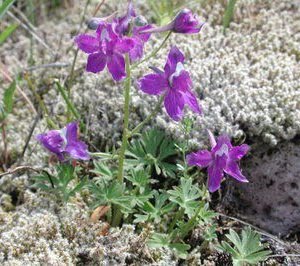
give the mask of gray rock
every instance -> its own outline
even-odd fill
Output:
[[[241,184],[234,181],[229,181],[228,190],[223,200],[223,205],[238,213],[242,217],[248,221],[272,233],[283,235],[290,233],[294,233],[300,230],[300,143],[285,142],[277,146],[276,149],[271,149],[264,146],[252,151],[253,156],[250,156],[244,161],[242,166],[246,175],[249,179],[250,183],[246,184]]]

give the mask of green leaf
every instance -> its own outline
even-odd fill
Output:
[[[149,247],[154,248],[168,247],[170,242],[170,239],[168,235],[167,234],[153,233],[151,237],[147,242],[147,245],[148,243]]]
[[[148,185],[155,182],[154,180],[150,179],[150,176],[148,172],[143,170],[136,169],[130,171],[129,175],[126,175],[125,178],[131,182],[133,186],[139,188],[140,193],[143,194]]]
[[[225,11],[223,19],[223,29],[225,33],[225,30],[229,27],[230,23],[232,20],[234,13],[234,8],[237,1],[238,0],[229,0],[228,4]]]
[[[5,89],[3,100],[4,110],[6,114],[11,113],[12,111],[13,105],[13,101],[14,93],[16,89],[16,81],[14,80],[6,90]]]
[[[16,0],[5,0],[2,3],[1,7],[0,5],[0,19],[2,19],[2,18],[7,11],[14,2]]]
[[[174,189],[167,192],[170,196],[170,201],[171,201],[178,204],[178,205],[184,209],[185,214],[186,214],[191,218],[199,205],[199,201],[196,199],[199,199],[202,195],[200,189],[196,186],[192,184],[192,179],[181,178],[180,185],[180,186],[172,188]]]
[[[7,38],[16,30],[19,25],[17,24],[12,24],[10,25],[3,30],[0,34],[0,45],[4,43]]]
[[[186,244],[179,243],[175,243],[173,244],[169,244],[169,247],[175,249],[175,252],[179,258],[186,259],[188,254],[188,250],[192,247],[190,245]]]
[[[154,170],[158,175],[163,174],[164,176],[175,177],[176,165],[167,161],[173,156],[177,154],[174,142],[166,138],[164,132],[154,129],[144,132],[140,139],[136,139],[131,142],[126,153],[127,157],[126,162],[127,165],[133,165],[137,168],[143,170]]]
[[[80,181],[75,187],[70,190],[68,194],[69,194],[68,197],[75,195],[76,192],[78,192],[84,188],[87,184],[87,179],[84,179]]]
[[[164,215],[170,212],[174,209],[174,204],[172,203],[166,203],[169,197],[167,194],[160,194],[156,191],[152,194],[154,194],[155,201],[154,199],[154,205],[150,202],[149,201],[144,204],[141,210],[145,215],[135,215],[136,218],[135,221],[137,223],[142,219],[143,223],[145,221],[152,221],[156,224],[160,223],[163,216]]]
[[[231,242],[234,245],[232,246],[224,240],[218,248],[228,253],[232,256],[234,266],[235,265],[243,265],[246,263],[252,265],[256,265],[260,262],[264,261],[270,253],[270,251],[265,249],[265,248],[260,242],[260,238],[258,234],[249,227],[242,231],[241,236],[238,235],[234,230],[230,229],[229,234],[225,235]]]

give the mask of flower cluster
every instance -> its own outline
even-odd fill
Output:
[[[184,9],[167,25],[160,27],[151,26],[143,17],[136,14],[131,1],[129,1],[126,14],[121,17],[110,16],[102,19],[96,18],[88,25],[96,31],[93,35],[87,34],[80,34],[75,38],[75,42],[80,50],[88,54],[86,69],[88,72],[97,73],[103,71],[106,66],[115,81],[121,81],[126,77],[130,80],[126,73],[127,65],[140,60],[143,56],[144,46],[152,33],[162,32],[166,31],[185,34],[194,34],[199,33],[204,24],[199,22],[198,18],[188,9]],[[184,66],[185,57],[177,47],[173,46],[170,50],[163,70],[156,67],[150,67],[155,73],[145,75],[136,82],[138,88],[145,93],[152,95],[162,95],[166,111],[173,121],[180,121],[183,117],[183,112],[186,104],[195,114],[200,115],[202,111],[196,96],[192,91],[192,81],[189,73]],[[208,187],[211,192],[218,190],[225,173],[242,182],[248,182],[239,168],[238,161],[248,152],[249,148],[246,144],[233,147],[227,134],[220,136],[216,142],[209,130],[212,151],[203,150],[187,155],[187,161],[190,166],[207,167],[209,176]],[[66,155],[72,158],[85,160],[89,158],[86,145],[77,140],[77,123],[70,123],[66,128],[59,131],[53,130],[38,136],[38,140],[51,152],[56,154],[60,160],[65,160]],[[127,135],[128,128],[124,128],[123,143],[128,142]],[[119,165],[120,171],[122,180],[123,165]],[[126,146],[120,156],[125,156]],[[129,97],[125,102],[129,103]],[[124,163],[122,158],[119,162]]]
[[[131,62],[138,61],[143,55],[144,44],[150,39],[150,33],[142,33],[143,31],[148,30],[152,27],[141,17],[136,15],[131,2],[129,2],[127,12],[123,17],[115,18],[110,24],[107,20],[111,18],[94,20],[94,24],[97,23],[97,28],[94,35],[84,34],[80,34],[75,38],[75,42],[80,50],[88,54],[88,59],[86,69],[88,72],[97,73],[102,72],[106,65],[107,65],[109,71],[115,81],[119,81],[125,78],[126,75],[125,70],[125,63],[124,54],[128,52]]]

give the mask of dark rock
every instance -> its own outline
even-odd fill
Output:
[[[236,215],[242,217],[252,223],[267,231],[275,234],[284,235],[300,231],[300,143],[285,142],[280,144],[275,148],[259,147],[251,150],[252,155],[244,159],[242,166],[243,171],[248,178],[250,182],[244,184],[228,179],[227,187],[228,189],[223,199],[222,204],[227,208],[236,213]]]

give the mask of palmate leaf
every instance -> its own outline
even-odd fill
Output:
[[[150,174],[146,171],[140,169],[134,170],[132,169],[129,174],[125,175],[125,178],[132,183],[133,186],[138,188],[140,193],[143,194],[148,185],[155,182],[155,180],[151,179],[150,178]]]
[[[246,263],[251,265],[255,265],[260,262],[266,260],[268,255],[271,253],[269,250],[265,250],[265,248],[260,242],[260,236],[254,231],[249,227],[247,229],[243,230],[240,237],[234,230],[230,229],[230,232],[226,236],[229,241],[234,245],[232,247],[227,241],[222,241],[221,245],[217,248],[228,253],[232,256],[234,266],[235,265],[243,265]]]
[[[100,205],[111,205],[115,204],[121,207],[125,213],[129,213],[132,211],[131,202],[131,198],[127,196],[124,196],[124,186],[118,182],[116,181],[112,181],[114,182],[105,183],[98,185],[100,184],[90,183],[89,188],[92,193],[94,198],[94,202],[93,207],[96,207]]]
[[[172,188],[174,189],[172,190],[168,190],[168,194],[170,195],[170,201],[171,201],[177,204],[182,208],[184,209],[185,214],[186,214],[191,218],[199,205],[199,201],[196,199],[199,199],[202,195],[201,190],[196,186],[192,184],[192,179],[181,178],[180,185],[180,186]]]
[[[144,214],[137,214],[135,215],[136,219],[133,221],[136,223],[150,221],[152,221],[157,224],[161,222],[163,215],[169,213],[174,209],[175,205],[174,203],[167,203],[167,201],[169,197],[167,194],[160,194],[156,191],[157,192],[154,192],[155,201],[154,205],[150,202],[149,201],[145,203],[144,204],[141,210]]]
[[[98,161],[94,161],[94,169],[89,172],[91,172],[97,175],[96,176],[94,179],[96,184],[101,183],[107,183],[115,178],[116,174],[117,174],[114,168],[113,170],[112,167],[108,166],[106,162]]]
[[[167,161],[177,153],[174,142],[170,140],[168,140],[163,132],[155,129],[151,130],[146,132],[142,135],[140,139],[133,140],[130,144],[126,153],[127,156],[126,163],[134,166],[140,169],[146,169],[150,170],[154,169],[158,175],[162,174],[166,176],[174,177],[175,175],[176,165]]]
[[[146,190],[142,192],[144,193],[140,194],[135,194],[126,196],[131,203],[131,207],[134,208],[135,206],[139,206],[142,207],[149,199],[153,197],[153,192],[149,189]]]

